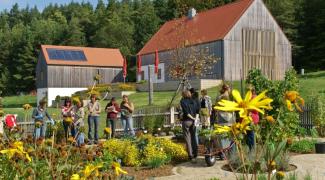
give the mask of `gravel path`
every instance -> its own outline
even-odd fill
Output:
[[[221,180],[230,180],[237,179],[233,173],[222,170],[221,167],[227,162],[223,161],[218,161],[215,165],[211,167],[207,167],[203,157],[199,157],[197,164],[193,164],[189,162],[184,163],[180,164],[173,168],[174,175],[170,176],[154,178],[156,180],[208,180],[212,178],[217,178]],[[303,180],[305,175],[309,173],[312,177],[313,180],[325,180],[325,154],[308,154],[304,155],[296,155],[291,158],[291,163],[297,166],[297,170],[287,173],[287,177],[291,173],[296,173],[298,178]]]

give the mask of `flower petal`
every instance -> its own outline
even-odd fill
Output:
[[[252,96],[252,92],[249,90],[246,94],[244,101],[247,102],[249,102],[251,100]]]
[[[243,101],[239,91],[238,90],[234,90],[233,89],[232,94],[235,100],[239,103]]]

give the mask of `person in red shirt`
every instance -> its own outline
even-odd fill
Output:
[[[255,139],[254,131],[252,130],[248,131],[247,132],[247,137],[246,142],[250,150],[254,147],[255,143],[254,137]],[[258,111],[254,110],[250,112],[250,117],[251,115],[252,120],[255,125],[258,124],[259,120],[259,115]],[[250,99],[254,99],[256,96],[256,92],[254,88],[255,87],[250,87],[250,89],[249,89],[252,93],[252,98]]]
[[[120,112],[120,108],[117,102],[115,97],[112,97],[109,103],[106,105],[105,110],[107,113],[106,127],[110,127],[111,129],[111,137],[114,138],[115,136],[115,130],[117,118],[117,114]],[[107,134],[107,140],[109,136]]]

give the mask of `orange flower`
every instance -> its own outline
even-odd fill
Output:
[[[292,104],[294,104],[297,110],[301,112],[302,112],[302,110],[299,105],[304,106],[304,99],[300,97],[299,93],[296,91],[287,91],[285,95],[285,98],[287,106],[290,111],[293,111]]]
[[[275,121],[275,119],[271,116],[266,116],[266,120],[270,123],[274,123]]]

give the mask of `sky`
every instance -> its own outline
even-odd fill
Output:
[[[0,0],[0,11],[2,11],[5,9],[10,10],[12,6],[16,3],[18,3],[19,7],[22,8],[27,7],[25,6],[29,5],[29,7],[33,7],[36,5],[39,10],[42,11],[46,5],[50,4],[51,3],[64,4],[68,3],[72,1],[77,2],[91,2],[94,6],[96,5],[98,0]]]

